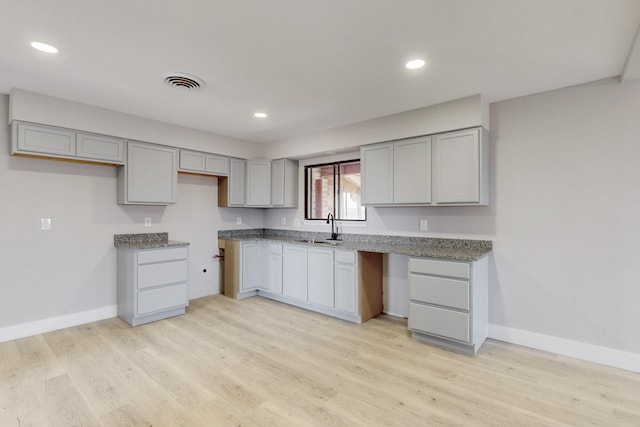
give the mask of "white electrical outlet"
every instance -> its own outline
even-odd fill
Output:
[[[294,221],[294,227],[300,227],[301,223],[300,224],[300,220],[299,218],[295,218]]]
[[[242,217],[238,216],[236,219],[236,223],[239,225],[242,224]]]
[[[152,223],[152,219],[148,217],[145,217],[144,222],[145,227],[151,227]]]
[[[286,225],[286,217],[282,217],[281,220],[281,225],[284,225],[282,226]]]
[[[420,231],[427,231],[428,227],[428,221],[427,219],[423,219],[421,220],[420,221],[420,225],[419,227]]]
[[[52,222],[51,218],[41,218],[41,230],[51,230],[52,228]]]

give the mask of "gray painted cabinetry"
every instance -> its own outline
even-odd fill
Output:
[[[127,163],[118,169],[118,204],[168,205],[176,203],[178,150],[170,147],[131,141],[127,145]]]
[[[425,258],[409,258],[409,294],[410,298],[408,326],[414,338],[447,348],[467,353],[475,354],[488,336],[488,256],[475,261],[470,262],[438,260]]]
[[[102,135],[80,132],[64,128],[20,122],[16,121],[12,125],[12,141],[11,154],[16,155],[40,156],[96,163],[104,163],[113,165],[124,163],[125,140]]]
[[[151,249],[136,249],[118,248],[117,294],[118,308],[118,316],[133,326],[139,325],[177,315],[184,314],[188,301],[187,281],[188,277],[188,247],[178,247]]]
[[[481,128],[469,129],[386,143],[368,145],[361,147],[362,187],[362,201],[364,205],[385,206],[436,205],[487,205],[489,196],[488,161],[488,139],[486,131]]]
[[[183,172],[217,176],[228,176],[229,170],[229,158],[224,156],[201,152],[186,150],[181,149],[179,155],[179,171]]]

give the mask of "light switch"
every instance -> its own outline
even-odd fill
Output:
[[[41,230],[51,230],[52,228],[52,222],[51,218],[41,218]]]

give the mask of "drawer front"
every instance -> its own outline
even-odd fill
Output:
[[[143,264],[161,262],[178,260],[187,259],[188,255],[188,247],[179,247],[177,248],[173,248],[159,249],[140,251],[138,254],[138,264]]]
[[[469,343],[470,341],[470,319],[469,314],[421,304],[410,303],[408,325],[409,329]]]
[[[187,292],[187,287],[186,283],[161,288],[142,291],[138,293],[137,315],[141,315],[158,311],[177,307],[186,306],[188,301]]]
[[[335,250],[335,262],[337,263],[348,264],[355,264],[355,257],[356,251]]]
[[[409,263],[409,272],[445,276],[468,279],[470,278],[470,268],[469,263],[463,262],[444,261],[418,258],[410,258]]]
[[[437,277],[419,275],[409,273],[409,291],[411,300],[451,307],[469,311],[469,282],[467,281]]]
[[[138,266],[138,289],[148,288],[162,285],[187,281],[187,260],[180,260],[182,261],[177,261],[154,264],[150,264]]]

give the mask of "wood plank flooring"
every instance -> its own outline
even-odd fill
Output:
[[[400,426],[640,426],[640,375],[591,363],[489,340],[476,357],[463,356],[413,341],[408,334],[405,321],[382,315],[359,326],[257,297],[237,302],[220,295],[192,301],[186,315],[134,328],[116,318],[0,344],[0,426]]]

